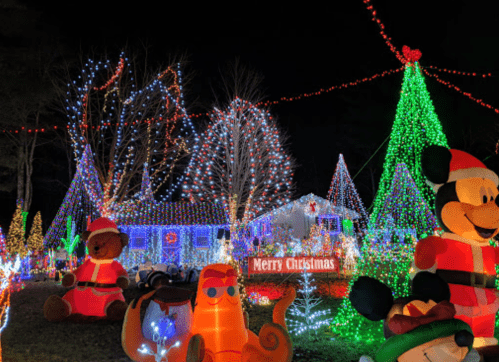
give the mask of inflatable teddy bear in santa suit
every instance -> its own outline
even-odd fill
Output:
[[[495,266],[499,263],[499,249],[491,246],[490,241],[499,231],[499,203],[498,176],[480,161],[466,152],[437,146],[430,146],[423,152],[422,163],[423,172],[436,193],[435,206],[436,217],[444,232],[441,236],[430,236],[419,241],[416,246],[413,273],[423,270],[434,272],[449,284],[451,295],[450,301],[456,307],[456,317],[469,324],[475,337],[474,347],[497,345],[497,341],[494,337],[495,317],[499,307],[499,301],[495,284],[496,278]]]
[[[60,321],[72,314],[80,314],[88,316],[104,317],[114,320],[119,320],[123,319],[127,307],[122,290],[127,288],[129,283],[127,271],[114,258],[118,257],[128,242],[128,235],[119,232],[116,224],[107,218],[101,217],[93,222],[82,235],[82,239],[87,240],[87,245],[90,257],[72,273],[66,274],[62,282],[63,286],[70,287],[76,284],[76,288],[69,291],[61,298],[55,295],[50,296],[44,304],[44,316],[50,321]]]

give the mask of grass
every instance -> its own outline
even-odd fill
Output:
[[[3,362],[25,361],[30,362],[97,362],[106,361],[131,362],[121,347],[122,322],[99,321],[84,324],[67,321],[59,323],[48,323],[43,316],[43,303],[52,294],[63,296],[68,289],[51,281],[44,282],[27,282],[25,289],[12,294],[10,315],[8,324],[1,336]],[[293,361],[328,361],[343,362],[358,361],[362,354],[367,354],[377,348],[348,341],[332,335],[325,329],[320,331],[316,340],[292,337],[295,351]],[[326,274],[316,274],[314,277],[320,286],[321,295],[325,295],[321,308],[330,309],[334,316],[341,303],[341,290],[345,288],[345,280],[341,281]],[[255,305],[249,310],[250,320],[250,328],[257,336],[262,325],[272,320],[272,313],[275,302],[268,306]],[[296,275],[256,275],[247,280],[247,285],[258,285],[264,282],[268,285],[297,285]],[[132,280],[131,286],[124,292],[126,301],[130,302],[141,293]],[[196,291],[196,284],[180,286]],[[142,310],[143,314],[148,303],[145,302]]]

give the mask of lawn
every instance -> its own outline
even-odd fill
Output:
[[[3,362],[21,361],[34,362],[93,362],[108,361],[131,362],[121,347],[121,322],[98,321],[91,323],[76,323],[69,321],[58,323],[48,323],[43,316],[43,304],[50,294],[63,295],[68,290],[52,281],[43,282],[27,282],[24,289],[12,294],[10,314],[8,324],[1,337]],[[321,330],[316,340],[301,339],[293,337],[295,351],[293,361],[339,361],[357,361],[361,355],[372,351],[375,347],[349,342],[331,334],[326,330]],[[332,316],[336,313],[341,301],[340,296],[345,293],[346,280],[340,280],[330,274],[315,274],[319,291],[324,297],[324,301],[320,308],[331,309]],[[257,275],[246,281],[248,288],[261,285],[274,295],[289,285],[297,286],[296,275]],[[272,313],[274,302],[267,306],[254,305],[249,311],[250,319],[250,329],[257,334],[262,325],[272,320]],[[133,281],[124,294],[128,303],[141,294]],[[196,284],[180,286],[195,291]],[[143,314],[148,303],[146,301],[142,310]]]

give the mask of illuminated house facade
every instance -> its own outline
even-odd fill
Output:
[[[277,228],[284,228],[290,230],[289,234],[291,239],[300,239],[309,237],[312,225],[319,224],[324,224],[333,239],[342,231],[341,226],[341,219],[348,218],[354,220],[360,217],[355,211],[336,207],[327,200],[313,194],[309,194],[270,212],[260,216],[249,223],[248,227],[249,231],[248,234],[250,240],[257,236],[259,240],[270,240],[275,239],[276,235],[273,235]]]
[[[128,269],[149,259],[154,264],[158,263],[197,266],[201,267],[215,261],[219,243],[217,237],[219,229],[228,229],[228,219],[223,207],[219,204],[180,202],[158,202],[145,207],[141,207],[139,212],[131,213],[117,221],[120,230],[129,235],[129,243],[118,260]]]

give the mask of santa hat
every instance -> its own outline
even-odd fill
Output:
[[[88,228],[88,230],[90,234],[88,238],[89,239],[98,234],[106,232],[111,232],[119,234],[120,233],[118,229],[116,224],[111,220],[107,218],[103,217],[102,217],[93,221]]]
[[[497,185],[499,185],[499,178],[497,174],[488,168],[479,160],[473,156],[463,151],[453,149],[449,149],[452,156],[449,167],[449,174],[447,183],[463,179],[476,178],[482,178],[491,180]],[[427,182],[433,189],[435,194],[443,184],[435,184],[428,181]]]

